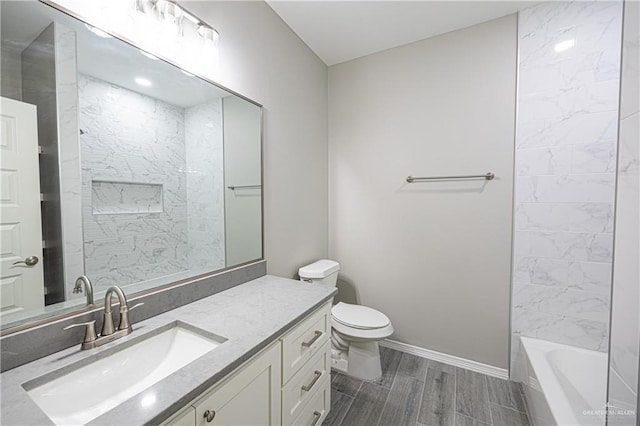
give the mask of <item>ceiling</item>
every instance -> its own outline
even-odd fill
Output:
[[[300,38],[329,66],[381,51],[473,25],[510,14],[540,2],[538,1],[485,1],[481,0],[461,1],[456,0],[442,1],[383,1],[371,0],[367,1],[297,0],[266,0],[269,5]]]

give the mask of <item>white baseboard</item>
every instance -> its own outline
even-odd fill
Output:
[[[475,361],[447,354],[442,353],[416,346],[388,339],[384,339],[379,342],[380,346],[385,347],[421,357],[477,372],[505,380],[509,378],[508,370],[485,364]]]

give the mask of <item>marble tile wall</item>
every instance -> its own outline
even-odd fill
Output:
[[[609,389],[609,425],[637,424],[637,399],[640,338],[640,196],[640,95],[640,2],[626,0],[624,10],[623,50],[622,55],[618,166],[616,206],[616,232],[614,256],[611,331]]]
[[[621,25],[622,21],[622,2],[545,2],[519,13],[519,69],[518,109],[515,164],[515,201],[512,295],[512,375],[520,358],[518,336],[527,336],[600,351],[607,351],[612,261]]]
[[[82,163],[82,208],[84,240],[85,272],[92,280],[97,291],[116,284],[121,286],[183,271],[189,269],[188,254],[187,198],[184,113],[180,108],[85,75],[80,75],[78,80],[80,105],[80,127],[85,133],[80,136]],[[92,210],[92,184],[93,180],[130,183],[162,185],[163,209],[162,213],[117,214],[93,215]]]
[[[224,191],[224,166],[222,120],[222,98],[184,109],[185,125],[185,139],[187,174],[187,208],[190,213],[188,217],[189,265],[192,270],[205,272],[225,268]]]

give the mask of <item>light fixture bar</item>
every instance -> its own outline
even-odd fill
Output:
[[[193,23],[194,25],[198,25],[202,22],[201,21],[189,12],[183,9],[183,16]]]

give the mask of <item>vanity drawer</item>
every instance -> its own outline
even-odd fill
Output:
[[[330,387],[331,379],[329,375],[323,379],[323,380],[316,392],[311,398],[309,402],[301,411],[297,418],[291,423],[292,425],[311,426],[318,426],[322,424],[330,410],[331,398],[330,400],[331,385]],[[284,421],[282,425],[287,425]]]
[[[328,302],[317,311],[304,320],[294,329],[281,339],[282,343],[283,362],[282,369],[282,384],[285,385],[304,364],[328,341],[329,333],[331,329],[331,302]]]
[[[282,390],[283,424],[288,424],[294,419],[299,416],[303,408],[330,375],[330,342],[326,341],[319,351],[298,371]]]

